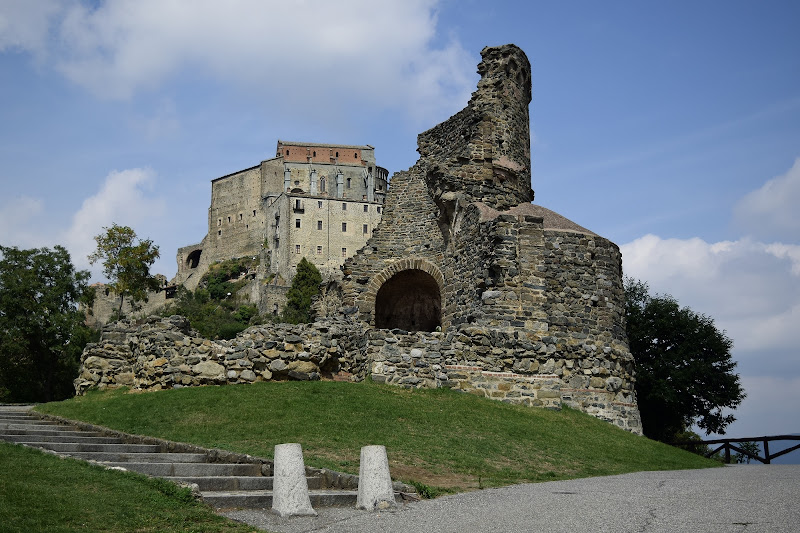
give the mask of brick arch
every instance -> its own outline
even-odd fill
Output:
[[[444,285],[444,278],[440,270],[434,263],[422,258],[405,258],[391,264],[386,267],[380,272],[374,275],[367,284],[367,290],[359,296],[358,300],[365,302],[370,310],[369,322],[375,326],[375,317],[376,299],[381,288],[396,275],[408,271],[421,271],[430,276],[438,287],[441,309],[445,307],[444,300],[445,296]]]

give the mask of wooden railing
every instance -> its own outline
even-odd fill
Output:
[[[769,436],[750,438],[724,439],[688,441],[673,442],[672,445],[689,446],[712,445],[718,444],[721,445],[704,453],[707,458],[721,451],[724,453],[724,461],[726,464],[731,462],[731,450],[743,455],[759,461],[765,464],[770,464],[771,460],[791,452],[800,448],[800,443],[791,447],[772,454],[769,451],[769,442],[786,440],[791,441],[800,441],[800,436],[794,435],[784,435],[780,436]],[[732,443],[747,443],[752,442],[761,443],[764,455],[763,457],[753,453]]]

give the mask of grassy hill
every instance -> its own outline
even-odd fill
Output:
[[[638,471],[713,467],[720,463],[629,433],[575,410],[555,411],[514,406],[448,390],[411,390],[368,383],[306,382],[275,382],[241,386],[202,387],[133,394],[123,390],[92,392],[83,397],[37,406],[39,411],[94,423],[123,431],[271,458],[276,443],[301,442],[307,465],[358,474],[359,451],[362,445],[385,444],[393,478],[434,487],[433,492],[466,490],[517,483],[615,474]]]

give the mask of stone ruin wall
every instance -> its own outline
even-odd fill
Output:
[[[395,174],[387,196],[383,218],[364,248],[344,263],[342,280],[327,287],[319,322],[304,326],[254,326],[232,341],[201,340],[176,318],[113,326],[98,344],[87,347],[76,389],[124,385],[146,390],[179,386],[294,379],[348,378],[356,381],[366,379],[407,387],[445,387],[511,403],[554,408],[568,405],[638,434],[642,434],[634,390],[634,364],[625,335],[621,259],[617,245],[545,208],[531,204],[528,105],[530,101],[530,66],[522,51],[512,46],[485,49],[479,71],[483,76],[466,109],[419,136],[420,160],[409,170]],[[420,309],[437,317],[436,327],[416,327]],[[404,292],[415,292],[417,300],[399,305]],[[381,296],[390,285],[394,288],[388,303]],[[377,329],[382,320],[396,321],[409,327],[389,324]],[[395,316],[393,306],[405,308]]]
[[[134,390],[148,391],[205,385],[241,384],[265,381],[344,379],[365,374],[366,363],[363,357],[364,341],[358,324],[342,319],[332,319],[312,325],[273,324],[251,327],[230,341],[205,339],[191,329],[186,318],[177,316],[163,318],[130,319],[104,325],[100,341],[87,345],[82,355],[80,375],[75,381],[76,394],[82,395],[90,388],[106,389],[127,386]]]

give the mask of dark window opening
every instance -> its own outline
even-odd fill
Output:
[[[297,228],[301,228],[301,219],[296,219],[295,222],[295,227]]]
[[[409,331],[435,331],[437,327],[441,326],[441,297],[438,284],[431,275],[421,270],[413,269],[403,271],[396,274],[381,286],[376,296],[375,305],[375,327],[382,329],[392,329],[397,328]]]
[[[187,257],[186,261],[186,265],[191,269],[197,268],[201,256],[202,250],[193,250]]]

